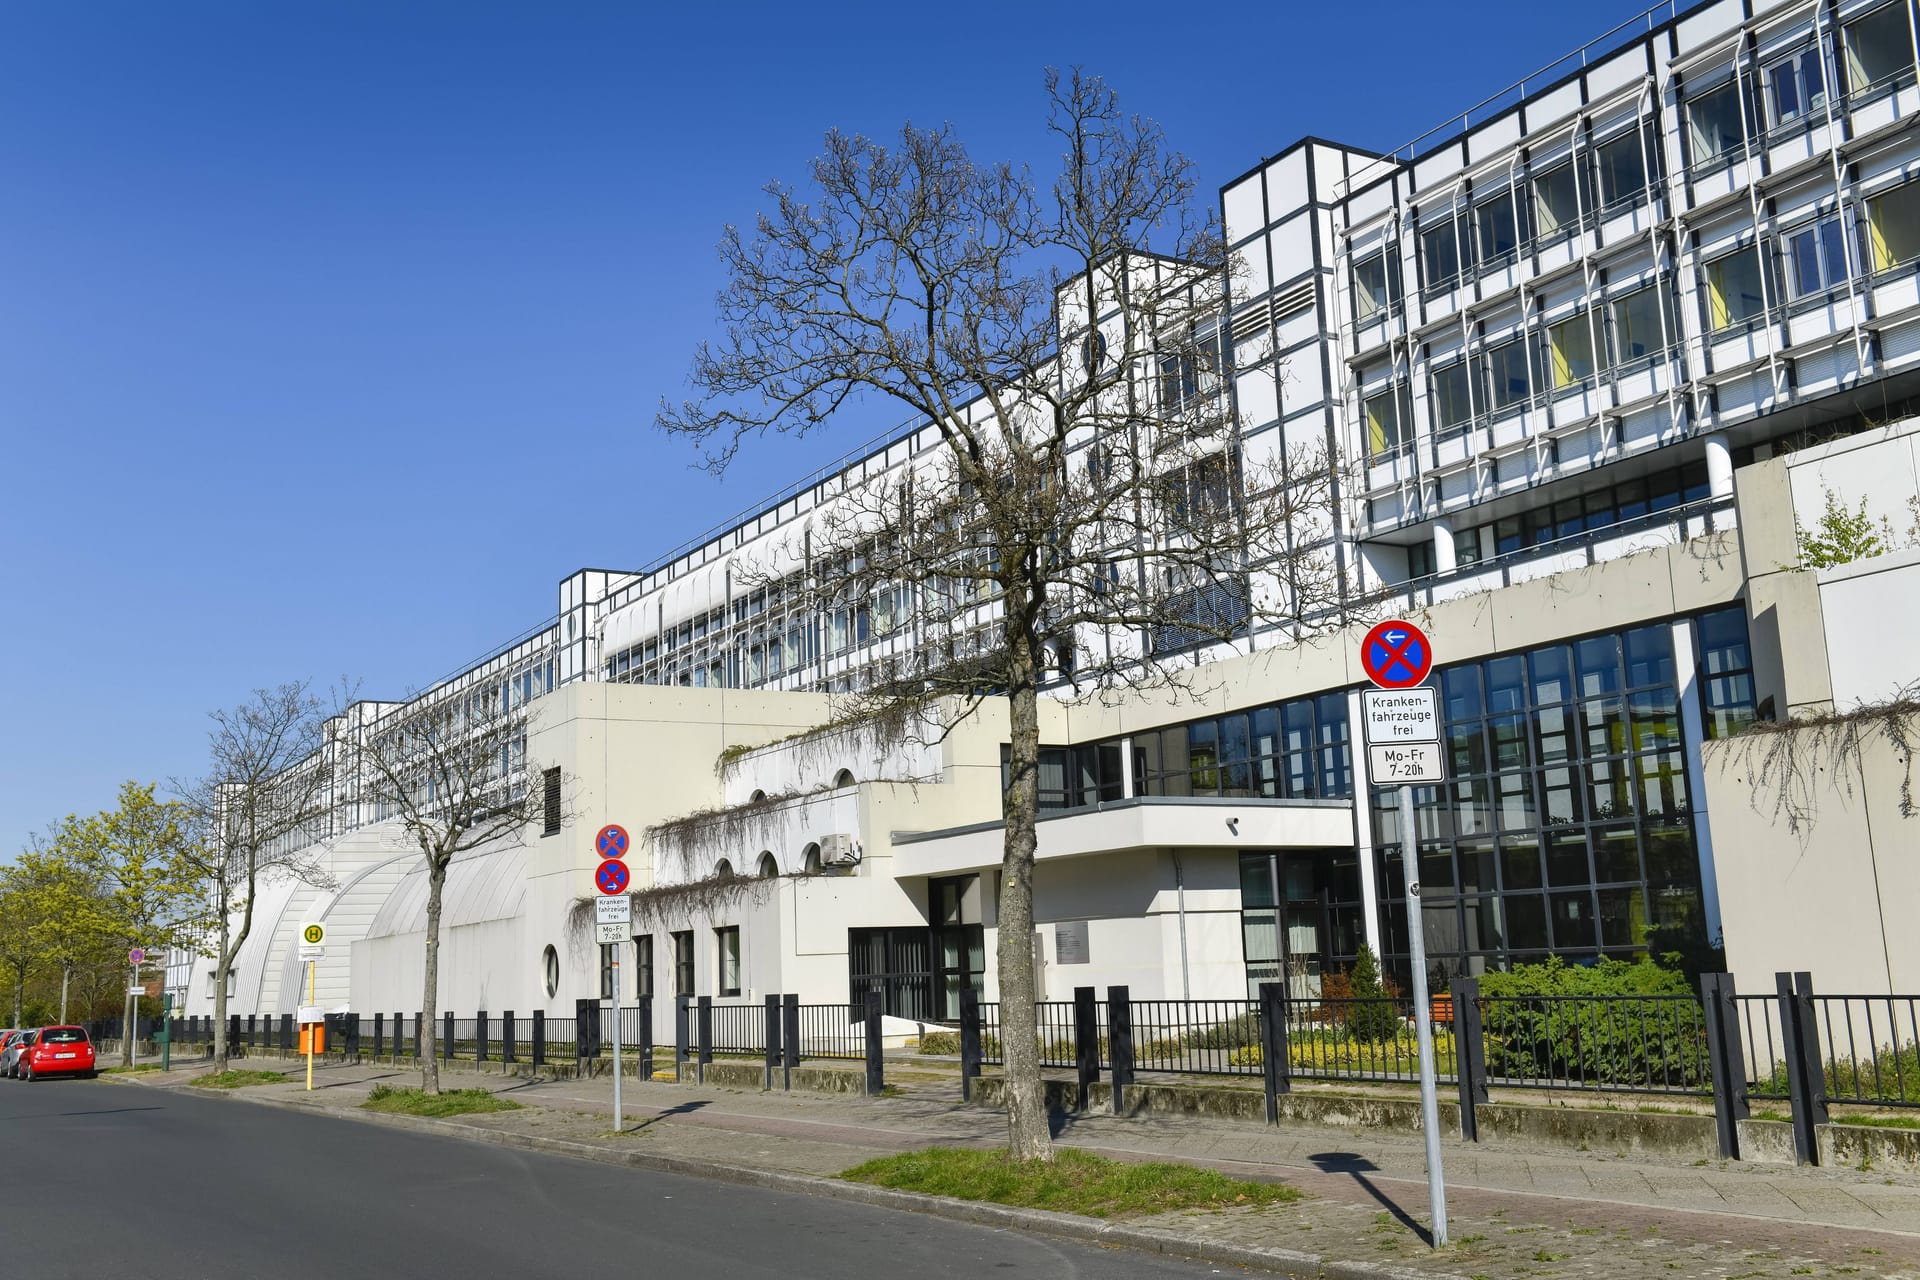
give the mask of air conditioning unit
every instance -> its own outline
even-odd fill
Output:
[[[852,866],[860,862],[860,846],[851,834],[835,833],[822,837],[820,844],[822,864],[828,866]]]

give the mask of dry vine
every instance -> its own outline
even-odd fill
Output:
[[[1809,837],[1823,786],[1839,785],[1850,799],[1855,792],[1854,771],[1840,767],[1844,761],[1857,764],[1875,737],[1884,737],[1898,752],[1902,766],[1899,811],[1904,818],[1914,817],[1913,760],[1920,743],[1920,694],[1910,687],[1893,699],[1848,710],[1798,715],[1779,722],[1757,721],[1726,742],[1721,770],[1737,767],[1744,772],[1755,811],[1777,821],[1784,820],[1787,830],[1803,840]]]

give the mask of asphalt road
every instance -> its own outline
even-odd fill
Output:
[[[97,1081],[0,1082],[0,1270],[9,1275],[139,1280],[337,1277],[599,1277],[660,1275],[737,1280],[888,1276],[920,1278],[995,1275],[1126,1280],[1227,1274],[1227,1269],[1045,1239],[823,1198],[787,1194],[487,1146],[224,1099]]]

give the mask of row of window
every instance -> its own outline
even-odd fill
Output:
[[[1417,238],[1422,285],[1429,295],[1451,288],[1473,273],[1505,266],[1530,243],[1555,241],[1571,234],[1595,213],[1638,203],[1661,174],[1661,142],[1651,123],[1628,127],[1593,144],[1585,160],[1566,159],[1500,186],[1495,193],[1421,226]],[[1822,40],[1764,63],[1758,81],[1737,75],[1685,102],[1689,165],[1716,164],[1744,148],[1752,124],[1776,129],[1801,122],[1826,107],[1828,86],[1837,82],[1850,94],[1868,93],[1914,72],[1913,43],[1904,3],[1893,3],[1850,21],[1840,32],[1837,78],[1833,50]],[[1354,315],[1365,324],[1402,297],[1399,256],[1382,250],[1356,262],[1353,269]]]
[[[1497,521],[1452,531],[1456,563],[1462,568],[1635,521],[1708,499],[1711,491],[1705,462],[1699,461],[1539,506]],[[1437,573],[1436,555],[1430,540],[1408,546],[1409,579],[1419,580]]]
[[[1522,333],[1430,369],[1427,376],[1429,426],[1436,440],[1453,439],[1481,421],[1519,413],[1542,397],[1588,386],[1605,371],[1628,371],[1674,347],[1680,333],[1670,284],[1659,281],[1628,293],[1608,298],[1533,332]],[[1764,317],[1769,301],[1812,299],[1849,282],[1862,268],[1877,272],[1920,260],[1920,183],[1909,183],[1866,200],[1855,244],[1841,213],[1828,213],[1708,261],[1701,266],[1701,322],[1706,332],[1717,333],[1756,323]],[[1392,456],[1412,444],[1415,428],[1409,382],[1399,379],[1365,395],[1362,402],[1370,458]],[[1380,378],[1363,373],[1363,383]]]
[[[741,956],[739,927],[730,925],[713,929],[717,960],[715,996],[730,997],[741,995]],[[694,930],[672,931],[668,936],[672,952],[673,976],[673,996],[695,996],[696,979]],[[645,934],[632,938],[634,957],[634,995],[639,998],[655,996],[655,965],[653,935]],[[600,998],[610,1000],[615,998],[613,968],[616,944],[603,944],[600,949]],[[549,995],[553,994],[554,980],[549,980]]]

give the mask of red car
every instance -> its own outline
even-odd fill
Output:
[[[91,1078],[96,1074],[95,1050],[84,1028],[77,1026],[54,1026],[40,1029],[32,1046],[22,1053],[17,1068],[18,1078],[29,1082],[58,1074],[68,1074]]]

